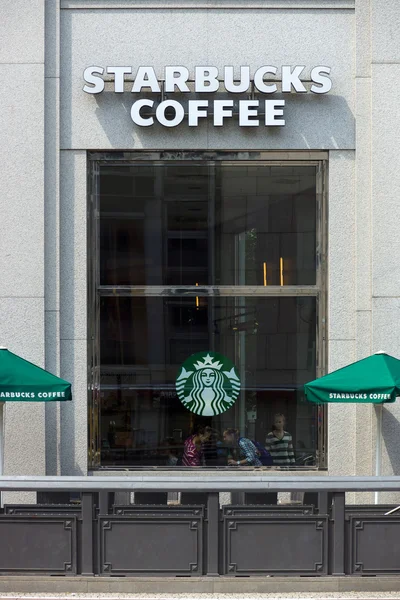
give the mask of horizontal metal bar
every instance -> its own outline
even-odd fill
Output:
[[[315,166],[316,161],[327,160],[329,156],[329,151],[300,150],[296,151],[267,151],[231,150],[227,149],[223,151],[203,150],[192,150],[184,151],[164,150],[160,151],[150,150],[136,150],[121,152],[115,150],[99,152],[93,151],[88,152],[88,160],[95,161],[104,166],[109,166],[113,164],[121,166],[132,166],[131,161],[143,162],[148,161],[152,164],[156,161],[161,161],[160,165],[164,165],[166,161],[172,160],[177,165],[179,161],[192,163],[198,161],[203,166],[210,162],[239,162],[243,164],[248,162],[250,167],[262,164],[266,166]]]
[[[320,290],[315,286],[197,286],[103,286],[98,287],[98,291],[101,296],[154,296],[158,297],[163,296],[180,298],[186,296],[193,297],[198,296],[221,297],[252,296],[264,297],[273,296],[316,296]]]
[[[361,491],[400,491],[400,476],[370,477],[300,476],[270,476],[267,471],[260,470],[257,475],[231,474],[226,476],[220,475],[211,476],[198,474],[194,475],[149,475],[129,474],[122,476],[65,476],[61,477],[49,476],[0,476],[0,491],[36,491],[40,490],[57,491],[63,490],[74,491],[149,491],[201,491],[205,492],[240,491],[331,491],[338,492]]]

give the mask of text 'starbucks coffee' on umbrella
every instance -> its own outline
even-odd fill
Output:
[[[308,383],[304,387],[307,400],[317,403],[330,403],[335,402],[346,403],[370,403],[381,404],[395,401],[400,392],[400,361],[396,358],[385,353],[380,352],[344,367]]]
[[[400,360],[382,351],[377,353],[332,372],[320,378],[305,384],[304,389],[307,400],[320,404],[329,403],[366,403],[379,405],[377,412],[377,427],[375,461],[375,475],[380,475],[381,469],[382,408],[384,403],[395,402],[396,397],[400,395]],[[375,503],[378,503],[378,492],[375,492]]]
[[[6,348],[0,346],[0,476],[3,472],[3,456],[2,452],[3,444],[3,403],[14,402],[43,402],[66,401],[72,400],[71,384],[17,355],[11,352]],[[1,503],[1,492],[0,494],[0,505]]]
[[[0,348],[0,402],[19,401],[36,401],[40,402],[55,401],[65,401],[72,400],[71,384],[11,352],[5,348]]]

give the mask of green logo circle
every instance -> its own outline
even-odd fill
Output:
[[[227,357],[214,352],[200,352],[189,357],[182,365],[176,380],[176,390],[180,400],[188,410],[202,416],[215,416],[224,412],[233,406],[238,396],[240,389],[240,380],[237,369]]]

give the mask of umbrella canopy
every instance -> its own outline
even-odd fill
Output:
[[[318,403],[329,403],[333,402],[348,403],[369,403],[380,404],[395,401],[400,394],[400,360],[385,353],[380,352],[335,371],[304,385],[307,400]]]
[[[72,400],[71,388],[71,384],[64,380],[31,363],[11,352],[5,348],[0,348],[0,402],[19,401],[36,401],[40,402]]]

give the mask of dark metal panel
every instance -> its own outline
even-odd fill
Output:
[[[174,506],[150,505],[113,505],[113,514],[123,516],[127,516],[132,515],[136,516],[140,515],[143,516],[159,515],[161,514],[166,516],[177,515],[190,517],[193,516],[195,517],[204,516],[204,506],[172,505]]]
[[[80,505],[73,505],[69,504],[63,505],[53,504],[55,505],[25,504],[20,505],[16,504],[11,505],[4,505],[4,514],[11,515],[49,515],[53,514],[71,516],[79,516],[81,513]]]
[[[265,492],[257,493],[246,492],[244,495],[244,504],[255,505],[277,505],[278,497],[277,492]]]
[[[8,573],[21,574],[27,573],[76,575],[77,571],[76,542],[76,520],[74,516],[64,518],[53,516],[42,517],[38,516],[26,516],[2,515],[0,519],[0,539],[4,541],[0,546],[0,574]]]
[[[113,496],[114,495],[109,492],[105,491],[99,493],[99,510],[100,514],[106,515],[110,512],[111,502],[111,496]]]
[[[352,516],[357,516],[361,513],[363,514],[367,513],[372,514],[384,514],[397,507],[399,505],[379,504],[378,505],[372,504],[367,504],[363,505],[346,505],[345,510],[346,518]],[[400,510],[399,515],[400,517]]]
[[[82,575],[82,560],[83,538],[83,534],[82,519],[78,518],[76,522],[77,524],[77,571],[78,575]],[[94,522],[93,533],[93,557],[98,557],[98,536],[97,517]],[[98,573],[98,561],[94,559],[94,574],[97,575]]]
[[[214,577],[219,575],[219,525],[220,518],[219,497],[218,493],[208,493],[207,512],[207,576],[214,576]]]
[[[66,492],[37,492],[37,504],[69,504],[71,501],[69,492],[65,491]]]
[[[134,499],[135,504],[140,504],[163,505],[167,506],[168,494],[167,492],[135,492]]]
[[[77,534],[76,532],[77,546],[77,573],[80,574],[82,573],[82,520],[83,519],[79,518],[76,520]]]
[[[297,516],[287,515],[283,518],[277,515],[272,515],[264,517],[253,515],[248,517],[242,516],[224,517],[224,573],[231,575],[326,575],[328,571],[327,533],[328,521],[327,516]]]
[[[359,518],[355,517],[350,517],[350,574],[367,574],[369,575],[400,574],[400,516],[363,515]]]
[[[226,505],[222,507],[222,512],[223,516],[250,516],[257,515],[255,516],[282,515],[311,515],[315,513],[315,508],[311,505],[236,505]]]
[[[321,514],[327,514],[330,512],[332,504],[332,494],[328,492],[319,492],[318,495],[318,501],[317,505],[318,511]],[[304,494],[304,499],[306,499],[307,495],[307,493]]]
[[[351,518],[362,519],[367,516],[380,516],[384,515],[397,506],[395,505],[386,505],[365,504],[361,505],[345,505],[345,541],[344,552],[345,570],[346,574],[352,573],[354,569],[354,561],[351,554],[351,539],[352,535],[351,528]],[[333,537],[332,535],[331,546],[333,552]],[[400,513],[392,515],[400,517]],[[328,572],[333,573],[332,568]],[[358,569],[355,574],[359,573]]]
[[[334,545],[333,540],[334,542],[334,534],[333,536],[334,524],[331,518],[328,521],[328,574],[331,575],[333,571],[333,560],[334,554],[333,549]],[[348,561],[345,556],[346,573],[348,573]],[[348,545],[346,542],[345,546],[345,550],[348,551]],[[344,523],[348,526],[348,520]],[[350,539],[346,535],[346,540]]]
[[[93,494],[89,492],[82,492],[82,528],[81,547],[82,575],[89,576],[94,574],[94,554],[93,550],[94,544],[94,501]]]
[[[103,575],[177,575],[198,576],[203,574],[203,516],[194,516],[180,515],[172,512],[170,515],[164,514],[129,516],[119,516],[99,517],[99,573]]]
[[[333,526],[333,564],[332,562],[333,575],[340,576],[345,574],[345,492],[333,492],[333,506],[332,510]]]
[[[198,493],[183,492],[181,493],[180,504],[183,505],[202,505],[206,506],[208,501],[207,492],[203,493],[202,492]]]

